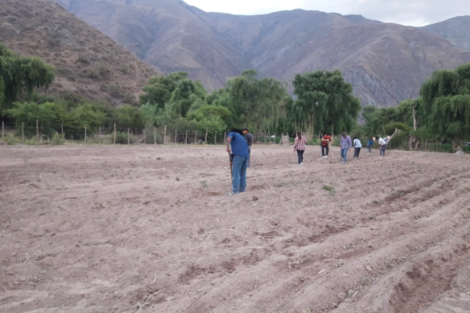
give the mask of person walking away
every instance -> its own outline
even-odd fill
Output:
[[[351,138],[344,132],[343,131],[340,145],[341,151],[341,155],[343,163],[346,163],[347,157],[347,152],[351,149],[352,145]]]
[[[302,135],[301,132],[298,132],[295,140],[294,147],[294,152],[297,152],[298,158],[298,163],[299,165],[303,165],[303,157],[306,147],[306,140],[305,136]]]
[[[359,158],[359,156],[362,146],[362,144],[358,138],[354,138],[353,142],[354,150],[354,157],[352,158]]]
[[[243,136],[243,132],[238,130],[232,130],[227,136],[227,145],[226,149],[228,153],[234,155],[233,159],[232,174],[233,172],[232,185],[232,192],[228,193],[228,195],[233,195],[246,191],[246,176],[247,164],[249,156],[248,148],[246,140]]]
[[[250,167],[251,155],[251,150],[252,146],[253,138],[252,134],[250,133],[248,128],[244,128],[243,131],[244,136],[247,142],[248,149],[249,155],[247,166],[248,169]]]
[[[321,141],[322,157],[324,158],[328,158],[329,152],[329,147],[331,139],[331,137],[327,135],[324,135]]]
[[[368,153],[366,154],[371,154],[372,148],[374,144],[374,139],[371,137],[370,137],[367,145],[368,149]]]

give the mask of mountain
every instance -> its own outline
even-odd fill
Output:
[[[354,88],[354,94],[360,98],[363,104],[372,104],[380,106],[397,105],[401,100],[418,96],[421,84],[436,70],[455,67],[470,60],[470,52],[458,48],[441,36],[421,29],[372,21],[358,15],[345,16],[314,11],[295,10],[255,16],[240,16],[217,13],[208,13],[178,0],[55,0],[77,16],[105,33],[126,47],[135,47],[138,56],[164,72],[187,71],[192,79],[200,79],[209,91],[222,87],[230,77],[236,76],[246,69],[255,68],[261,77],[269,76],[290,82],[296,74],[309,71],[339,69]]]
[[[57,4],[46,0],[23,1],[17,0],[0,0],[0,40],[10,49],[23,56],[37,56],[56,67],[56,78],[49,91],[54,94],[62,94],[67,91],[68,96],[80,95],[92,100],[104,100],[115,104],[135,102],[142,86],[147,82],[149,77],[158,74],[152,66],[134,58],[131,53],[108,37],[73,15]]]
[[[464,50],[470,50],[470,16],[460,16],[438,23],[426,26],[422,28],[425,32],[426,31],[437,34],[447,39],[454,45]]]

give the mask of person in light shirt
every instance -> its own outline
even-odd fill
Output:
[[[392,137],[388,136],[385,138],[380,137],[378,141],[380,148],[380,154],[381,156],[385,156],[386,147],[391,138]]]
[[[357,138],[354,138],[353,142],[354,150],[355,148],[354,153],[354,157],[352,158],[359,158],[360,150],[361,152],[362,145],[361,141]]]

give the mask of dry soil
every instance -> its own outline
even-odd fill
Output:
[[[26,147],[2,147],[0,151],[0,312],[29,313],[161,312],[222,313],[240,312],[259,313],[341,312],[347,313],[470,312],[470,156],[389,151],[385,157],[379,157],[378,150],[342,165],[336,148],[328,160],[320,158],[319,147],[309,147],[305,155],[305,165],[298,166],[291,146],[254,146],[252,165],[248,172],[248,191],[235,197],[225,195],[230,189],[228,157],[223,147],[105,146]]]

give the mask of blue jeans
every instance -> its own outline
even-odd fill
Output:
[[[303,155],[305,151],[306,150],[297,150],[298,158],[298,164],[302,164],[303,162]]]
[[[246,174],[248,162],[248,158],[242,156],[236,155],[235,154],[233,161],[233,165],[232,169],[233,173],[232,188],[232,192],[235,194],[241,192],[245,192],[246,186]]]
[[[348,148],[344,148],[346,149],[341,149],[341,156],[343,160],[343,163],[345,163],[347,159]]]
[[[386,147],[386,145],[381,145],[380,148],[380,155],[385,155]]]

